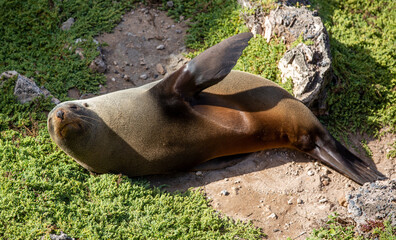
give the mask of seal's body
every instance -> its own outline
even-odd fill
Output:
[[[51,137],[62,149],[88,170],[99,173],[113,172],[134,176],[168,173],[188,168],[217,157],[257,151],[272,148],[285,147],[300,150],[327,164],[361,184],[384,176],[352,154],[329,134],[307,107],[273,82],[251,74],[231,70],[252,36],[246,32],[230,38],[202,53],[180,69],[164,79],[136,88],[124,90],[85,100],[70,101],[58,105],[49,115],[48,126]]]

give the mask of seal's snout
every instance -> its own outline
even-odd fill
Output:
[[[64,111],[62,110],[58,110],[56,113],[56,115],[59,119],[64,120]]]

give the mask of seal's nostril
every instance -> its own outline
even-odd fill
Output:
[[[56,114],[56,116],[62,120],[64,119],[64,112],[62,110],[58,110]]]

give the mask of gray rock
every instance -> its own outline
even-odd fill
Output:
[[[105,63],[103,58],[101,54],[100,54],[90,63],[89,68],[94,72],[104,73],[106,71],[107,67],[106,63]]]
[[[7,78],[11,78],[15,76],[19,75],[19,73],[15,71],[5,71],[7,72],[2,72],[4,73],[0,74],[0,80],[4,78],[2,77],[9,79]]]
[[[161,50],[165,49],[165,45],[161,44],[162,45],[158,45],[156,48],[157,50]]]
[[[285,82],[291,78],[293,82],[293,92],[296,98],[300,100],[318,114],[322,114],[326,112],[325,96],[326,98],[325,87],[333,76],[331,66],[331,60],[329,38],[326,30],[320,18],[311,11],[305,8],[282,7],[276,14],[274,10],[266,19],[266,26],[271,24],[271,27],[265,29],[265,35],[268,41],[273,34],[277,34],[284,37],[290,42],[294,42],[301,34],[304,40],[309,40],[313,43],[309,45],[301,43],[294,48],[287,51],[280,61],[278,65],[281,72],[282,82]]]
[[[396,179],[392,179],[394,180],[378,181],[371,183],[366,183],[361,187],[355,190],[350,192],[346,195],[346,199],[348,203],[348,212],[350,216],[357,224],[357,230],[360,231],[360,227],[365,224],[370,220],[378,220],[382,221],[383,220],[390,219],[393,227],[396,227]]]
[[[140,77],[141,79],[146,80],[148,78],[147,74],[144,74],[140,75]]]
[[[174,5],[173,1],[167,1],[167,7],[172,8]]]
[[[14,92],[14,94],[17,98],[19,102],[23,104],[29,102],[30,102],[35,98],[41,96],[39,95],[44,95],[44,94],[34,81],[26,77],[19,74],[15,85]]]
[[[74,240],[76,239],[69,236],[63,232],[61,231],[59,235],[54,234],[50,234],[50,239],[53,240]]]
[[[278,2],[282,3],[283,5],[290,6],[296,6],[297,4],[297,2],[300,6],[305,5],[310,5],[310,1],[306,0],[279,0]]]
[[[72,18],[70,18],[62,24],[61,29],[64,31],[70,30],[71,26],[74,24],[75,20],[75,19],[71,17]]]
[[[325,87],[332,78],[331,60],[329,38],[326,30],[320,18],[316,12],[311,11],[304,7],[299,8],[280,5],[276,10],[272,10],[269,14],[265,14],[261,8],[257,6],[253,1],[244,0],[237,1],[243,6],[254,9],[254,14],[243,14],[248,27],[252,33],[264,35],[268,43],[274,35],[280,37],[289,45],[302,36],[304,41],[309,41],[313,44],[308,44],[301,43],[285,53],[278,65],[281,72],[282,82],[285,82],[291,79],[293,84],[293,92],[294,96],[305,104],[316,114],[324,114],[327,107],[325,101],[326,96]],[[283,1],[285,5],[290,5],[288,1]]]
[[[262,35],[263,31],[263,22],[262,22],[265,17],[265,13],[263,12],[261,7],[258,2],[257,2],[250,0],[238,0],[238,3],[243,7],[249,9],[254,9],[254,13],[252,14],[242,14],[243,17],[245,21],[246,25],[255,36],[257,34]]]
[[[5,72],[0,75],[0,79],[5,78],[9,78],[17,76],[17,78],[14,90],[14,94],[17,98],[18,101],[23,104],[32,101],[33,99],[42,95],[45,97],[51,97],[51,101],[55,104],[59,104],[60,102],[57,98],[53,97],[49,91],[47,89],[38,87],[34,81],[22,75],[15,71],[9,71]]]

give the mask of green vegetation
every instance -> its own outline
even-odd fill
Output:
[[[317,240],[322,239],[337,240],[356,239],[354,240],[373,239],[390,240],[396,238],[396,229],[391,227],[390,221],[370,221],[362,226],[362,231],[366,234],[368,238],[361,236],[357,236],[354,230],[354,226],[349,224],[341,219],[340,219],[338,214],[334,213],[328,217],[327,227],[323,227],[319,229],[314,229],[311,236],[306,240]]]
[[[388,0],[369,1],[363,0],[337,0],[331,1],[313,0],[313,7],[319,9],[319,14],[323,20],[330,37],[331,49],[334,71],[338,78],[337,83],[331,86],[328,102],[330,111],[328,117],[323,119],[334,132],[343,132],[349,130],[376,133],[380,127],[390,127],[390,131],[394,133],[396,129],[396,35],[396,2]]]
[[[121,176],[108,174],[92,176],[56,147],[47,133],[45,112],[50,110],[53,106],[48,99],[39,99],[24,105],[18,103],[12,94],[15,78],[0,82],[0,239],[37,239],[50,233],[64,231],[74,237],[82,239],[116,239],[121,238],[144,239],[152,238],[191,239],[258,239],[263,234],[251,225],[233,221],[220,215],[210,208],[201,192],[191,191],[181,194],[170,194],[153,187],[142,179],[131,179]],[[59,100],[66,100],[68,88],[76,87],[83,92],[95,92],[105,79],[103,75],[90,72],[88,65],[98,53],[92,37],[102,32],[111,31],[126,9],[133,7],[134,0],[107,1],[103,0],[85,1],[81,0],[71,1],[52,0],[26,1],[0,1],[0,73],[7,70],[15,70],[49,89]],[[330,87],[329,101],[330,115],[322,119],[333,133],[341,133],[348,129],[375,132],[382,127],[387,127],[395,133],[396,64],[395,57],[396,18],[394,1],[335,0],[331,1],[314,0],[313,8],[318,8],[331,37],[334,70],[339,80]],[[192,20],[187,41],[187,47],[198,50],[192,56],[230,36],[247,30],[239,14],[241,10],[235,1],[173,0],[175,8],[167,9],[165,0],[163,6],[175,19],[182,15]],[[235,68],[254,73],[280,83],[280,78],[277,63],[287,47],[276,38],[268,44],[262,37],[258,36],[252,40]],[[353,239],[352,228],[338,226],[334,220],[327,229],[315,230],[312,238]],[[67,33],[60,30],[61,23],[73,16],[77,21]],[[396,236],[385,222],[384,228],[378,227],[380,236]],[[74,52],[79,47],[84,51],[84,59]],[[261,1],[266,6],[271,7],[271,1]]]

